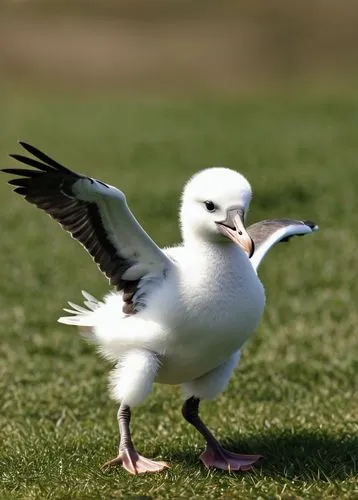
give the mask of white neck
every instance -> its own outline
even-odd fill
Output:
[[[218,262],[226,262],[230,267],[233,259],[235,267],[240,267],[241,262],[243,264],[247,263],[248,258],[245,252],[236,244],[230,241],[209,241],[196,237],[191,234],[189,238],[184,240],[184,246],[191,254],[197,256],[198,259],[203,260],[212,260],[216,266]]]

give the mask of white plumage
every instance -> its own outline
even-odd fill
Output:
[[[317,229],[313,223],[282,220],[266,221],[252,226],[252,236],[243,226],[251,198],[251,187],[243,175],[226,168],[212,168],[200,172],[190,179],[183,192],[180,214],[183,245],[162,251],[143,230],[128,208],[124,194],[116,188],[73,172],[30,145],[22,144],[37,160],[19,155],[11,155],[16,159],[39,170],[5,169],[9,173],[24,176],[9,182],[17,187],[15,191],[50,214],[86,248],[117,290],[106,296],[102,302],[83,291],[85,307],[69,303],[72,309],[65,309],[72,315],[60,318],[60,322],[80,327],[98,346],[101,353],[116,364],[110,378],[111,394],[121,405],[119,416],[121,439],[119,454],[110,464],[121,464],[132,473],[161,470],[167,464],[152,461],[138,455],[131,441],[129,428],[130,408],[140,404],[149,394],[153,383],[181,384],[187,400],[183,407],[183,416],[205,436],[207,448],[201,458],[206,465],[225,469],[248,470],[258,457],[233,454],[222,448],[205,427],[198,414],[199,399],[214,399],[226,386],[240,356],[240,348],[256,327],[262,315],[265,301],[264,290],[256,271],[262,259],[274,243],[297,234],[304,234]]]
[[[247,211],[251,196],[251,189],[247,181],[240,174],[224,168],[212,168],[204,171],[193,177],[184,190],[181,211],[181,222],[184,244],[174,263],[162,252],[154,255],[146,273],[142,275],[140,287],[133,297],[138,309],[138,313],[129,316],[121,311],[123,301],[122,294],[111,294],[93,311],[79,310],[75,317],[60,318],[59,322],[92,328],[93,336],[103,354],[111,360],[119,360],[112,379],[112,394],[123,403],[132,406],[141,403],[148,393],[148,384],[139,384],[142,372],[154,373],[153,380],[164,383],[175,384],[191,383],[194,391],[191,396],[200,397],[195,391],[194,380],[200,377],[201,392],[205,381],[202,377],[226,362],[238,350],[256,327],[264,308],[264,291],[245,251],[218,232],[217,221],[225,221],[228,211],[236,207]],[[130,377],[126,377],[132,349],[136,349],[135,361],[141,348],[147,351],[140,354],[142,360],[147,356],[149,361],[141,363],[132,362]],[[206,211],[204,200],[210,200],[218,207],[213,214]],[[156,372],[148,368],[153,362],[153,351],[158,359]],[[137,278],[141,275],[133,273],[133,267],[126,271],[126,277]],[[140,255],[145,255],[144,244],[141,240],[138,246]],[[218,394],[209,386],[206,391],[214,397]],[[113,380],[117,380],[122,389],[116,391]],[[207,377],[206,384],[214,384],[212,377]],[[228,382],[230,375],[226,369],[227,377]],[[225,384],[220,384],[221,391]],[[126,383],[121,382],[125,377]]]

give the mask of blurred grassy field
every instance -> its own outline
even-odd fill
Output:
[[[284,0],[221,1],[205,0],[134,0],[21,0],[2,0],[0,21],[0,81],[27,81],[44,86],[85,89],[96,89],[103,92],[107,89],[133,89],[142,94],[151,92],[186,95],[192,92],[214,94],[260,91],[284,86],[326,88],[328,83],[332,86],[357,88],[358,78],[357,64],[358,56],[358,3],[354,0],[345,0],[343,9],[341,0],[302,0],[298,2],[288,2]]]
[[[267,290],[267,309],[259,330],[245,348],[243,359],[228,389],[216,402],[203,404],[202,416],[225,444],[238,451],[262,453],[265,458],[261,467],[246,475],[206,471],[197,460],[203,444],[199,436],[184,422],[180,414],[181,396],[176,387],[157,386],[148,401],[134,413],[133,430],[137,448],[146,455],[171,461],[172,469],[160,475],[133,477],[118,469],[102,473],[99,466],[116,453],[117,439],[116,407],[107,394],[108,365],[71,328],[55,323],[66,300],[79,301],[81,288],[101,297],[108,285],[83,250],[50,219],[12,194],[4,175],[1,179],[0,298],[0,392],[1,398],[0,497],[6,499],[109,498],[333,498],[358,498],[357,480],[358,422],[358,373],[356,248],[357,244],[358,180],[358,98],[350,96],[340,98],[297,96],[244,100],[144,100],[119,98],[115,94],[82,96],[28,94],[9,89],[0,93],[0,165],[13,166],[6,154],[19,151],[18,138],[34,144],[70,167],[102,179],[121,188],[141,223],[161,246],[178,242],[177,212],[180,190],[187,177],[201,168],[222,163],[243,172],[252,183],[254,194],[249,222],[269,217],[312,218],[322,227],[319,233],[276,247],[259,272]]]

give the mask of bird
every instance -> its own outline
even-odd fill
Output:
[[[110,375],[110,395],[119,403],[118,418],[120,437],[117,456],[106,462],[103,467],[119,465],[132,474],[163,471],[169,464],[141,456],[133,443],[130,426],[132,410],[146,399],[155,383],[180,385],[185,396],[181,414],[204,438],[206,445],[200,459],[206,467],[230,471],[249,471],[262,455],[245,455],[231,452],[223,447],[203,422],[199,413],[200,400],[213,399],[224,390],[239,360],[242,346],[258,326],[265,307],[265,292],[256,270],[271,247],[294,236],[312,233],[319,228],[314,222],[286,219],[264,220],[246,228],[245,222],[252,195],[251,185],[243,175],[226,167],[211,167],[194,174],[185,185],[182,193],[179,217],[182,241],[179,246],[160,249],[144,230],[129,209],[124,193],[111,185],[78,173],[59,163],[35,147],[20,140],[20,144],[31,156],[12,154],[12,158],[30,168],[4,168],[3,172],[16,176],[9,181],[15,192],[50,215],[85,248],[114,289],[100,301],[84,291],[84,307],[69,302],[71,309],[64,310],[71,315],[59,318],[59,322],[77,326],[96,344],[100,353],[115,365]]]

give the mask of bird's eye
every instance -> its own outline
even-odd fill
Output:
[[[215,212],[216,208],[215,204],[211,201],[206,201],[204,202],[206,209],[210,212]]]

